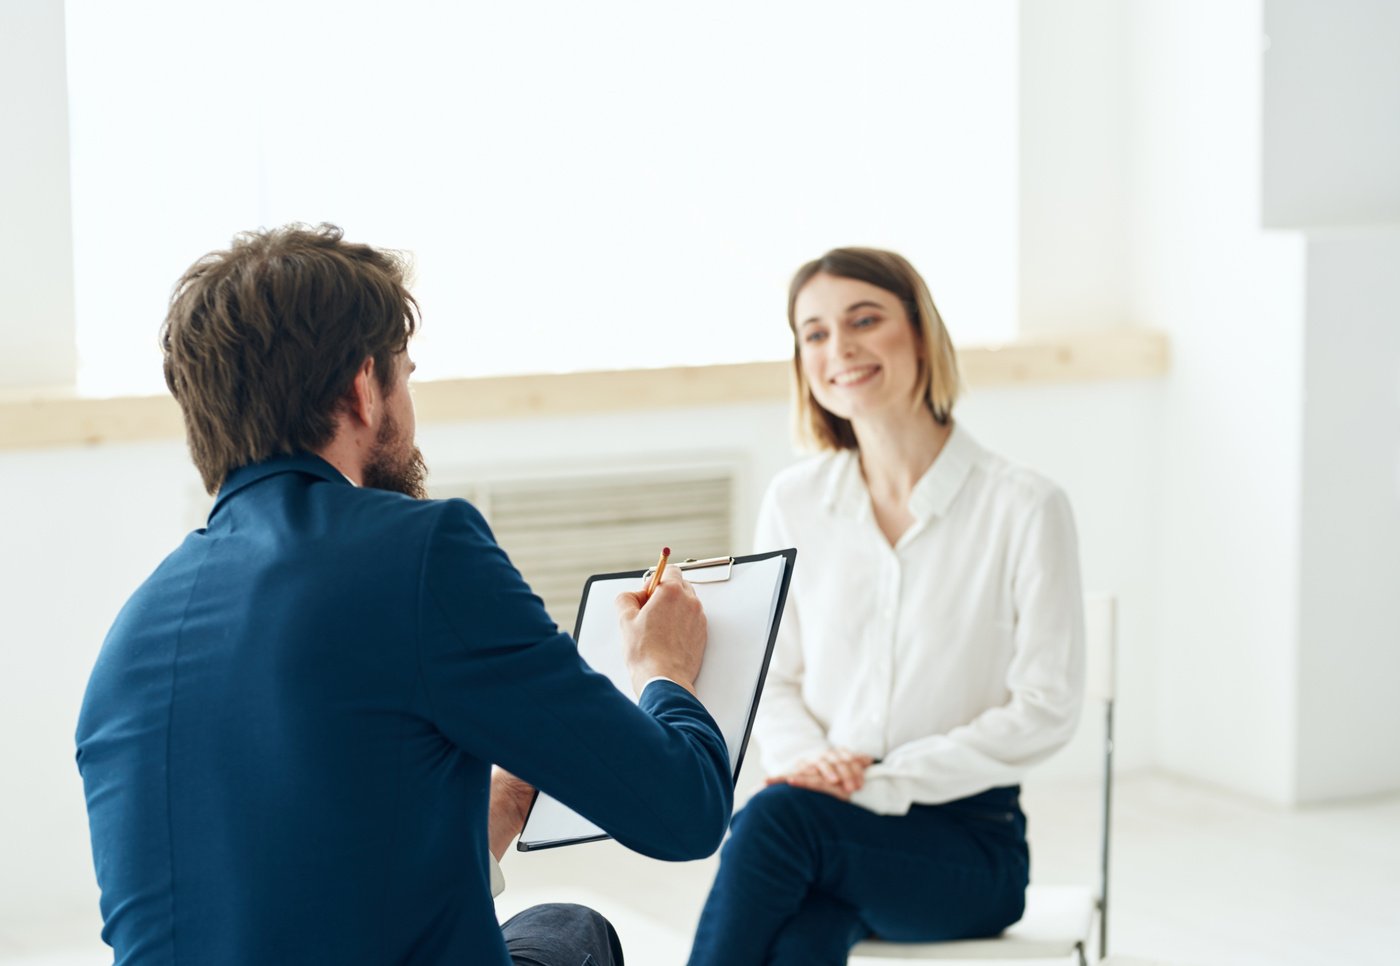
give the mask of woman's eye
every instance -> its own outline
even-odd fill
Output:
[[[856,319],[852,322],[853,327],[858,328],[864,328],[874,324],[878,321],[878,318],[874,316],[864,316]]]
[[[825,331],[812,330],[803,335],[803,341],[810,344],[814,344],[823,341],[826,337]]]

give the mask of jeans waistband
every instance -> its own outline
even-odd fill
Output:
[[[979,810],[1012,811],[1019,811],[1019,801],[1020,785],[992,788],[974,795],[948,802],[936,807],[957,809],[964,808]]]
[[[1021,785],[1005,785],[1000,788],[990,788],[986,791],[981,791],[966,798],[960,798],[954,802],[948,802],[949,805],[973,805],[979,808],[1021,808]]]

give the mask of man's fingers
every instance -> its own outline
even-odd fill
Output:
[[[694,599],[696,595],[690,582],[678,574],[673,575],[668,572],[658,586],[654,594],[664,593],[679,595],[684,598]]]
[[[671,592],[679,592],[688,597],[694,597],[695,593],[690,581],[686,579],[678,567],[672,567],[668,568],[663,574],[655,593],[661,593],[663,588],[667,588]]]
[[[696,595],[690,584],[681,574],[678,568],[672,567],[662,574],[662,578],[653,591],[649,595],[646,588],[650,587],[652,577],[646,577],[640,590],[634,593],[623,592],[623,595],[634,597],[639,610],[651,597],[678,592],[693,599]]]
[[[619,617],[623,619],[630,619],[636,616],[643,602],[643,594],[623,590],[615,599],[615,604]]]

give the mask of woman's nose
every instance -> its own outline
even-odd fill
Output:
[[[830,338],[830,350],[834,356],[841,358],[848,357],[854,349],[854,340],[845,332],[837,328],[832,331]]]

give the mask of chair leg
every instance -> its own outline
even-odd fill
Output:
[[[1087,966],[1087,962],[1085,944],[1081,941],[1076,947],[1079,962],[1079,966]]]
[[[1114,702],[1110,700],[1105,703],[1105,751],[1102,814],[1102,829],[1099,904],[1099,937],[1097,960],[1107,956],[1107,940],[1108,924],[1110,835],[1113,777],[1114,737]]]

